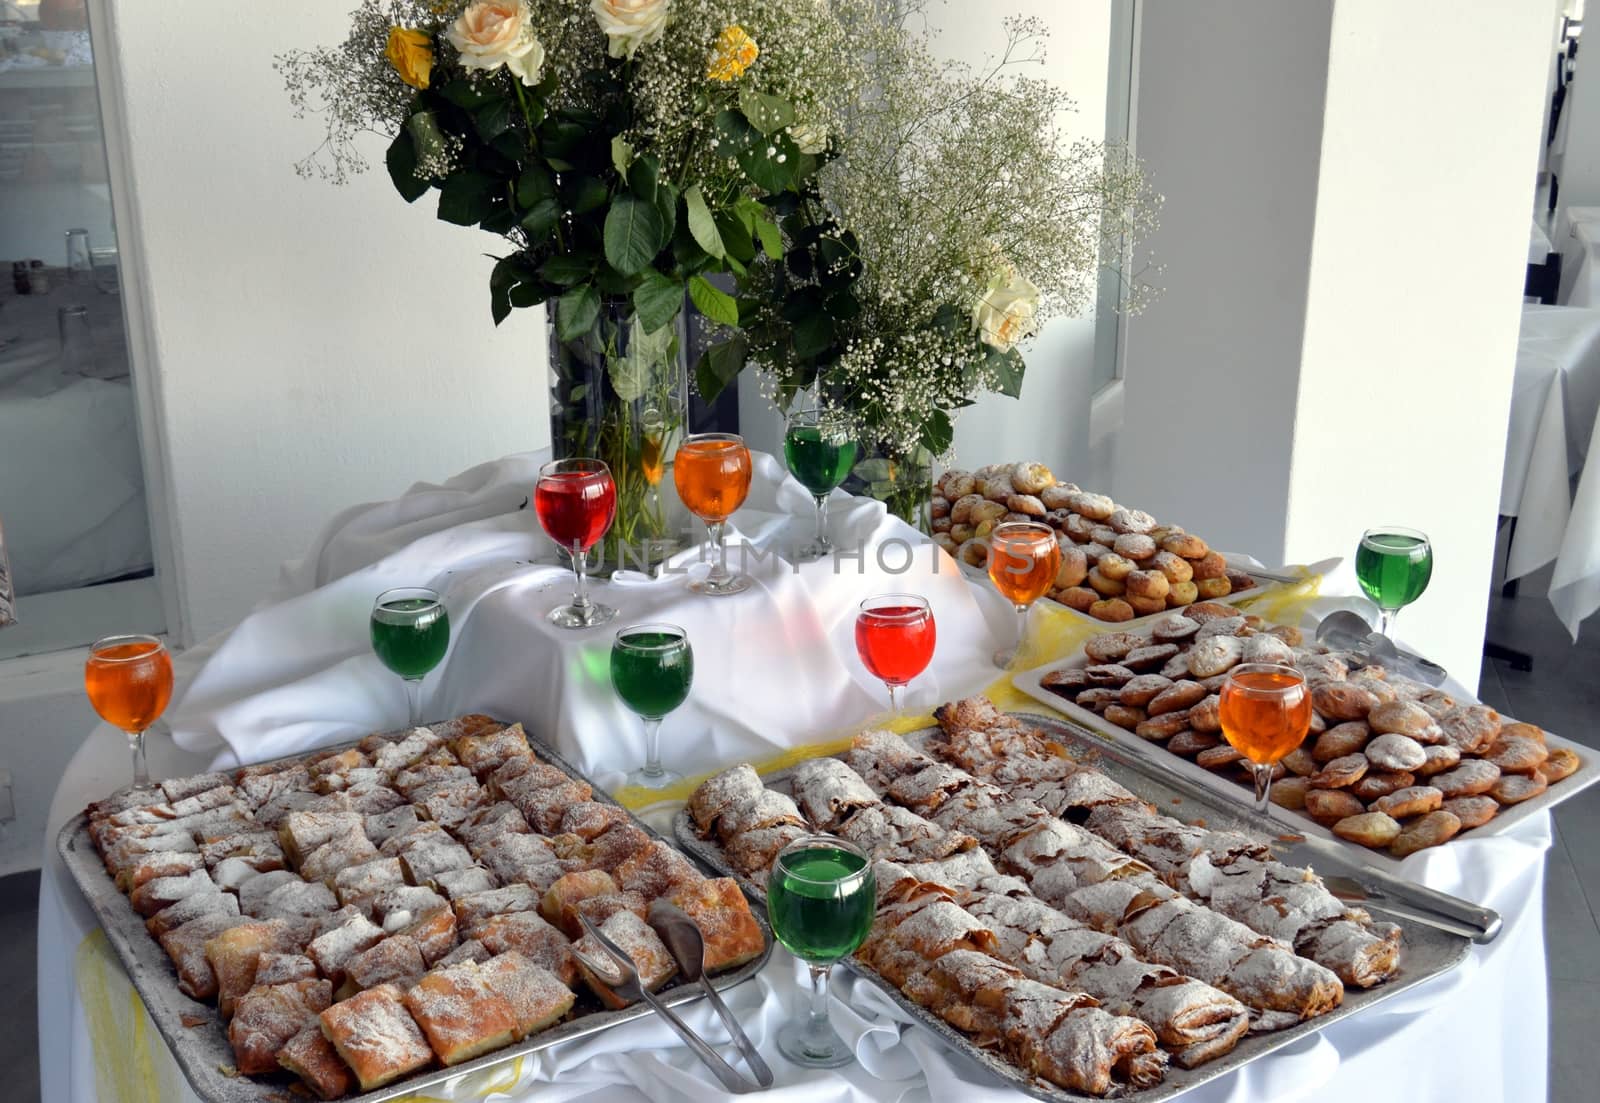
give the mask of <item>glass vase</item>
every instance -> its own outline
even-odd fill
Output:
[[[867,447],[864,457],[854,467],[843,485],[849,493],[867,496],[884,502],[890,512],[925,535],[931,535],[931,504],[933,485],[933,456],[927,449],[919,447],[908,453],[881,444]]]
[[[681,313],[669,324],[652,333],[645,333],[627,298],[605,299],[594,324],[573,340],[562,341],[556,331],[553,301],[549,310],[551,439],[554,458],[590,457],[602,460],[610,467],[617,489],[617,512],[591,573],[606,575],[623,568],[649,572],[684,545],[683,532],[663,495],[663,478],[684,432],[689,391]]]

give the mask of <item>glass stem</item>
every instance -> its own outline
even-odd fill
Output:
[[[403,680],[408,700],[408,727],[415,728],[422,724],[421,688],[423,679],[417,678],[408,678]]]
[[[826,509],[827,495],[819,495],[815,497],[816,515],[816,550],[825,554],[829,548],[826,533]]]
[[[1387,638],[1391,637],[1392,626],[1399,609],[1392,610],[1380,608],[1380,632]]]
[[[901,715],[899,703],[896,694],[896,686],[890,683],[886,683],[888,692],[891,718],[897,718]]]
[[[1018,636],[1015,657],[1020,658],[1027,635],[1027,626],[1029,606],[1024,604],[1018,604],[1015,606],[1018,623]]]
[[[147,765],[145,743],[145,731],[127,732],[132,761],[134,779],[133,783],[135,788],[149,787],[150,781]]]
[[[729,577],[727,566],[726,548],[724,539],[725,531],[725,522],[718,521],[714,523],[708,522],[708,532],[715,548],[716,558],[707,580],[715,583],[725,582]]]
[[[644,776],[654,778],[662,776],[664,772],[660,759],[659,748],[659,729],[663,719],[644,717],[643,723],[646,745],[646,761],[641,771]]]
[[[1273,766],[1269,764],[1252,763],[1251,766],[1254,783],[1255,803],[1255,811],[1262,816],[1268,815],[1270,786],[1272,778]]]
[[[571,552],[576,581],[573,604],[576,609],[587,612],[591,605],[587,590],[587,552],[581,548],[575,546]]]
[[[832,964],[822,965],[807,963],[811,982],[811,987],[807,1033],[821,1044],[819,1048],[825,1050],[831,1034],[828,1012],[828,982]]]

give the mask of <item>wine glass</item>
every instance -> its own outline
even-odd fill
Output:
[[[729,573],[724,538],[727,518],[742,505],[748,495],[752,474],[751,456],[742,438],[733,434],[714,433],[689,436],[680,444],[673,463],[675,486],[685,506],[706,523],[710,537],[716,546],[717,559],[707,577],[690,585],[695,592],[719,596],[742,592],[750,586],[750,579],[745,573]]]
[[[897,717],[901,714],[895,691],[923,672],[931,660],[936,642],[936,628],[930,606],[926,599],[916,595],[897,593],[868,598],[860,603],[855,632],[858,654],[869,672],[884,682],[888,690],[891,715]]]
[[[385,591],[376,597],[370,616],[370,637],[373,650],[385,667],[402,678],[409,704],[409,726],[414,728],[422,724],[420,692],[422,681],[441,661],[448,647],[450,632],[448,613],[437,593],[427,588],[397,588]]]
[[[1019,618],[1017,647],[996,652],[993,662],[1002,669],[1012,666],[1026,638],[1027,616],[1032,603],[1049,591],[1053,585],[1061,563],[1061,549],[1054,530],[1046,524],[1035,522],[1009,522],[997,526],[991,533],[988,560],[988,573],[997,590],[1013,604]]]
[[[1255,811],[1265,816],[1274,766],[1304,741],[1309,728],[1313,706],[1304,674],[1291,666],[1272,664],[1244,664],[1232,668],[1220,691],[1220,719],[1225,739],[1245,758],[1254,777]]]
[[[681,775],[665,769],[660,762],[658,734],[662,719],[687,699],[693,680],[693,652],[684,628],[664,623],[645,623],[622,628],[615,634],[610,657],[610,675],[615,690],[624,703],[643,720],[646,739],[646,764],[628,775],[628,784],[648,788],[661,788],[681,780]]]
[[[785,457],[791,473],[814,497],[816,512],[816,533],[814,541],[797,552],[797,561],[810,561],[830,555],[833,549],[826,536],[826,502],[832,491],[842,484],[856,461],[857,445],[845,437],[841,426],[825,418],[819,411],[806,410],[789,413],[784,441]]]
[[[170,654],[160,639],[147,635],[116,635],[100,639],[91,646],[85,666],[85,690],[91,704],[101,719],[127,733],[132,759],[134,788],[147,788],[151,784],[146,762],[145,732],[164,713],[173,692],[173,670]]]
[[[536,514],[545,533],[570,555],[576,579],[572,604],[555,608],[546,616],[550,622],[564,628],[587,628],[607,623],[616,617],[617,609],[590,601],[587,590],[587,556],[590,549],[604,537],[616,514],[616,487],[610,469],[602,460],[578,457],[553,461],[541,466],[534,496]]]
[[[831,965],[856,951],[871,931],[876,908],[876,886],[869,856],[850,842],[828,835],[807,835],[794,840],[776,855],[766,887],[770,925],[781,944],[808,966],[812,987],[806,1020],[788,1022],[777,1031],[777,1047],[791,1062],[812,1067],[836,1068],[851,1062],[854,1052],[838,1036],[828,1021],[827,988]]]
[[[1398,611],[1421,596],[1430,581],[1433,563],[1431,543],[1425,534],[1417,530],[1396,526],[1385,526],[1365,531],[1357,551],[1355,565],[1358,580],[1363,591],[1380,609],[1381,632],[1388,637]]]

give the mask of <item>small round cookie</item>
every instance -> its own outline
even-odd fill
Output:
[[[1024,515],[1030,518],[1043,518],[1047,512],[1047,508],[1040,498],[1032,494],[1020,493],[1012,493],[1006,500],[1006,506],[1009,511]]]
[[[1096,619],[1110,623],[1122,623],[1132,620],[1136,614],[1133,608],[1128,602],[1119,598],[1110,598],[1094,602],[1088,611],[1090,616]]]
[[[1111,498],[1103,495],[1080,491],[1069,498],[1068,508],[1092,521],[1103,521],[1110,517],[1117,507]]]
[[[1239,593],[1254,588],[1257,584],[1255,579],[1246,571],[1229,566],[1225,571],[1225,577],[1229,581],[1231,592]]]
[[[1086,556],[1091,565],[1095,565],[1099,559],[1111,553],[1109,546],[1101,544],[1092,540],[1082,545]]]
[[[1139,674],[1122,686],[1119,695],[1119,702],[1126,706],[1144,709],[1158,695],[1173,684],[1170,680],[1158,674]],[[1148,718],[1141,715],[1141,720]]]
[[[932,538],[936,545],[953,557],[959,554],[960,546],[948,532],[936,532]]]
[[[1299,777],[1306,778],[1317,772],[1318,764],[1307,749],[1303,746],[1293,750],[1282,759],[1282,763],[1289,772]]]
[[[1462,830],[1472,829],[1487,823],[1497,815],[1501,805],[1491,796],[1467,796],[1445,800],[1442,805],[1442,810],[1455,815],[1460,822]]]
[[[974,526],[973,535],[977,538],[988,540],[997,524],[1004,520],[1004,517],[999,520],[985,520],[981,521]]]
[[[1130,596],[1159,600],[1161,604],[1160,608],[1165,608],[1165,599],[1170,590],[1170,584],[1166,576],[1158,571],[1134,570],[1127,575],[1123,581],[1127,592]]]
[[[1001,475],[985,477],[980,474],[976,484],[976,492],[989,501],[1003,504],[1013,492],[1008,475]]]
[[[1142,637],[1129,632],[1105,632],[1090,638],[1084,646],[1085,654],[1092,663],[1116,663],[1134,649],[1143,645],[1145,641]]]
[[[1064,541],[1071,542],[1066,531],[1066,527],[1069,521],[1074,515],[1064,509],[1048,510],[1043,520],[1057,530],[1058,536]]]
[[[1453,769],[1433,775],[1429,783],[1439,789],[1446,798],[1477,795],[1489,792],[1502,775],[1500,769],[1492,763],[1479,759],[1468,759]]]
[[[1151,717],[1178,712],[1184,712],[1208,696],[1206,689],[1198,683],[1186,680],[1174,682],[1145,705],[1147,712]]]
[[[1152,566],[1167,576],[1169,582],[1176,583],[1187,582],[1192,579],[1193,572],[1192,567],[1186,559],[1164,550],[1156,552],[1153,559]]]
[[[1276,636],[1266,633],[1260,633],[1246,639],[1243,661],[1247,663],[1292,665],[1293,659],[1292,647]],[[1212,623],[1222,623],[1220,620]]]
[[[1325,763],[1344,756],[1360,752],[1372,736],[1367,725],[1360,721],[1346,721],[1328,728],[1317,736],[1311,751],[1313,758],[1320,763]]]
[[[1154,517],[1144,511],[1121,508],[1114,511],[1109,518],[1109,525],[1119,533],[1128,534],[1146,534],[1156,527],[1157,522]]]
[[[1102,575],[1108,579],[1120,581],[1124,579],[1136,569],[1135,565],[1130,559],[1113,552],[1101,556],[1095,565]]]
[[[1082,707],[1098,713],[1102,712],[1111,705],[1118,703],[1118,691],[1110,687],[1094,687],[1080,692],[1075,699],[1075,703]]]
[[[1365,812],[1339,820],[1331,825],[1332,832],[1342,838],[1375,849],[1387,846],[1401,833],[1401,825],[1397,820],[1381,811]]]
[[[1281,781],[1275,782],[1270,789],[1269,798],[1273,803],[1292,811],[1304,811],[1309,790],[1309,783],[1305,777],[1286,777]]]
[[[1061,560],[1055,579],[1056,587],[1063,589],[1079,586],[1086,578],[1089,570],[1086,554],[1076,544],[1062,549]]]
[[[1159,542],[1163,549],[1187,559],[1199,559],[1207,555],[1210,549],[1204,540],[1198,536],[1188,533],[1172,533]]]
[[[956,469],[944,472],[939,481],[938,485],[939,493],[953,503],[960,498],[975,493],[976,481],[971,473]]]
[[[1202,624],[1213,619],[1238,616],[1239,612],[1236,608],[1215,602],[1208,601],[1196,604],[1184,610],[1183,615]]]
[[[1395,688],[1382,678],[1366,671],[1361,671],[1349,679],[1350,684],[1357,686],[1371,693],[1380,706],[1387,703],[1398,702],[1398,697]]]
[[[1209,734],[1220,732],[1222,728],[1220,717],[1220,696],[1213,692],[1191,707],[1188,711],[1188,722],[1190,727],[1197,732]]]
[[[1128,559],[1138,561],[1152,558],[1157,552],[1155,543],[1150,537],[1136,533],[1120,533],[1114,540],[1112,546],[1114,552]]]
[[[985,567],[988,561],[989,545],[985,540],[973,538],[967,540],[959,545],[958,557],[962,562],[975,567]]]
[[[1444,741],[1466,754],[1482,754],[1499,735],[1502,725],[1501,717],[1494,709],[1481,705],[1456,706],[1435,717],[1444,734]],[[1426,709],[1427,705],[1422,698],[1417,702]]]
[[[1275,625],[1266,629],[1266,633],[1274,636],[1282,640],[1292,648],[1299,647],[1303,643],[1304,635],[1300,628],[1290,625]]]
[[[1461,753],[1456,747],[1441,743],[1425,746],[1426,758],[1424,763],[1416,768],[1414,772],[1423,777],[1429,777],[1457,767],[1462,759]]]
[[[999,522],[1007,516],[1007,507],[1004,503],[986,500],[982,500],[974,504],[969,511],[969,521],[976,526],[986,521]]]
[[[1351,794],[1341,790],[1316,788],[1307,778],[1308,790],[1305,796],[1305,811],[1317,823],[1329,827],[1340,820],[1365,813],[1366,809],[1360,800]]]
[[[1103,572],[1099,565],[1088,571],[1087,580],[1089,587],[1103,597],[1120,597],[1126,589],[1122,580],[1109,578]]]
[[[1525,735],[1507,734],[1504,730],[1484,754],[1485,759],[1500,767],[1503,773],[1528,774],[1540,768],[1549,756],[1549,752],[1543,741],[1537,741]]]
[[[948,531],[952,538],[957,541],[958,545],[975,538],[976,532],[973,525],[965,522],[957,522],[952,524]]]
[[[1196,678],[1207,678],[1223,674],[1239,663],[1243,655],[1243,641],[1234,636],[1214,636],[1206,640],[1195,643],[1188,653],[1190,671]]]
[[[1163,741],[1188,730],[1186,710],[1157,715],[1150,715],[1146,706],[1147,720],[1136,728],[1136,734],[1145,739],[1152,741]]]
[[[1502,774],[1487,793],[1502,805],[1512,805],[1531,799],[1544,793],[1548,787],[1548,783],[1541,773],[1535,771],[1530,774]]]
[[[1415,785],[1416,775],[1410,772],[1395,772],[1384,770],[1370,771],[1348,790],[1365,802],[1371,802]]]
[[[1313,709],[1311,719],[1308,725],[1308,734],[1313,737],[1320,736],[1330,726],[1324,717]]]
[[[1370,766],[1364,754],[1356,753],[1337,758],[1325,763],[1317,773],[1311,776],[1310,782],[1313,788],[1326,789],[1341,789],[1352,785],[1363,777]]]
[[[1403,858],[1420,850],[1447,842],[1461,830],[1461,821],[1451,813],[1442,810],[1429,813],[1406,825],[1389,846],[1390,853],[1397,858]]]
[[[1073,694],[1089,685],[1087,676],[1083,668],[1065,668],[1050,671],[1041,677],[1040,682],[1042,687],[1058,693]]]
[[[1196,581],[1211,579],[1226,579],[1227,564],[1220,553],[1215,551],[1209,551],[1204,556],[1190,560],[1193,571],[1193,576]]]
[[[1215,770],[1230,766],[1243,760],[1243,755],[1229,744],[1223,743],[1215,747],[1209,748],[1198,753],[1195,762],[1203,768]]]
[[[1244,616],[1237,616],[1211,619],[1202,624],[1196,636],[1197,643],[1215,636],[1233,636],[1243,638],[1243,633],[1246,627],[1246,622]]]
[[[1523,722],[1509,722],[1502,725],[1501,736],[1517,736],[1531,739],[1543,745],[1546,741],[1544,730],[1535,725]]]
[[[1406,736],[1392,733],[1378,735],[1367,743],[1362,752],[1372,765],[1380,769],[1398,772],[1414,770],[1427,761],[1426,749],[1420,744]]]
[[[1010,470],[1010,479],[1014,490],[1023,495],[1039,495],[1044,490],[1055,486],[1056,480],[1049,468],[1038,462],[1020,462],[1013,465]]]
[[[1193,678],[1188,669],[1187,654],[1181,650],[1178,654],[1167,660],[1160,669],[1160,673],[1176,681]]]
[[[1077,544],[1086,544],[1091,541],[1091,531],[1092,525],[1080,515],[1075,513],[1069,513],[1062,530]]]
[[[1118,726],[1128,730],[1133,730],[1146,719],[1143,709],[1119,703],[1107,706],[1103,714],[1106,720]]]
[[[1147,533],[1158,543],[1169,535],[1181,535],[1186,531],[1182,526],[1171,524],[1159,524]]]
[[[1401,789],[1379,798],[1373,804],[1373,810],[1384,813],[1399,820],[1439,810],[1443,801],[1443,795],[1438,789],[1431,786],[1414,786]]]
[[[934,520],[948,517],[951,507],[951,501],[942,495],[937,494],[930,500],[930,518]]]
[[[984,503],[985,499],[980,495],[972,493],[953,500],[949,515],[954,523],[974,523],[972,515],[974,508]]]
[[[1558,748],[1549,752],[1547,759],[1539,768],[1539,772],[1552,784],[1570,776],[1581,766],[1581,760],[1575,752],[1566,748]]]
[[[1085,676],[1089,685],[1097,687],[1110,687],[1118,689],[1136,676],[1134,672],[1117,663],[1092,664],[1085,668]]]
[[[1178,654],[1179,648],[1174,644],[1155,644],[1138,647],[1129,652],[1121,661],[1132,669],[1141,672],[1155,670],[1162,666],[1167,660]]]
[[[1202,598],[1208,600],[1214,600],[1228,596],[1231,592],[1231,585],[1226,578],[1216,578],[1212,579],[1195,580],[1191,584],[1196,586],[1198,595]]]
[[[1197,634],[1201,626],[1199,622],[1183,615],[1172,615],[1155,622],[1151,629],[1151,639],[1164,643],[1181,643]]]
[[[1136,615],[1140,617],[1156,615],[1167,611],[1166,598],[1154,598],[1129,594],[1124,594],[1123,597],[1134,610]]]
[[[1434,725],[1433,718],[1424,710],[1413,702],[1398,699],[1390,702],[1381,703],[1370,711],[1367,720],[1374,732],[1399,734],[1414,737]]]
[[[1199,599],[1197,583],[1190,581],[1171,584],[1167,600],[1168,609],[1180,609],[1190,605]]]
[[[948,515],[942,517],[930,519],[930,528],[933,533],[939,533],[950,534],[954,526],[952,521]]]
[[[1039,517],[1012,511],[1006,511],[997,521],[1004,523],[1039,522],[1043,519]]]
[[[1378,702],[1370,692],[1346,682],[1317,682],[1312,689],[1313,707],[1326,718],[1339,721],[1364,720]]]
[[[1099,595],[1092,589],[1080,585],[1068,588],[1062,592],[1059,599],[1061,603],[1074,610],[1083,613],[1088,613],[1091,607],[1100,600]]]
[[[1296,652],[1296,664],[1309,680],[1332,681],[1342,681],[1347,679],[1349,671],[1348,665],[1341,659],[1336,656],[1323,654]]]
[[[1090,528],[1091,537],[1094,542],[1102,544],[1109,548],[1113,546],[1118,534],[1106,524],[1096,524]]]
[[[1170,738],[1166,745],[1168,750],[1184,757],[1193,757],[1203,751],[1218,746],[1222,741],[1213,735],[1187,730],[1182,730]]]
[[[1070,499],[1073,494],[1080,493],[1073,484],[1059,483],[1043,489],[1037,493],[1048,509],[1053,510],[1070,510],[1071,506]]]

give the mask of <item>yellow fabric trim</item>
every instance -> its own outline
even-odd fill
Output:
[[[164,1042],[160,1039],[138,994],[133,987],[102,930],[96,929],[84,938],[75,954],[75,972],[79,996],[83,1005],[94,1056],[97,1098],[110,1103],[153,1103],[182,1097],[187,1085]]]

